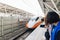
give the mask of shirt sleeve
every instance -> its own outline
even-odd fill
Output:
[[[60,31],[58,31],[56,36],[56,40],[60,40]]]

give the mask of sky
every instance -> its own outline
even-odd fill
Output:
[[[0,0],[0,3],[3,3],[11,6],[14,7],[24,10],[33,14],[36,16],[44,16],[44,14],[41,7],[40,6],[38,2],[38,0]]]

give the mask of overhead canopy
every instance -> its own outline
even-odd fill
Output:
[[[0,0],[0,2],[11,6],[14,7],[24,10],[28,12],[32,13],[37,16],[44,16],[44,14],[41,7],[40,6],[38,2],[38,0]]]

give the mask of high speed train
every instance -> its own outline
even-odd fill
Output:
[[[27,28],[31,28],[32,29],[36,28],[42,23],[43,19],[43,17],[34,17],[36,18],[32,17],[26,25]],[[41,22],[41,20],[42,20],[42,21]]]

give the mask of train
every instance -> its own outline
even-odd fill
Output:
[[[32,29],[34,29],[38,27],[42,22],[41,19],[42,21],[44,17],[33,17],[28,21],[30,22],[26,23],[26,27]]]

